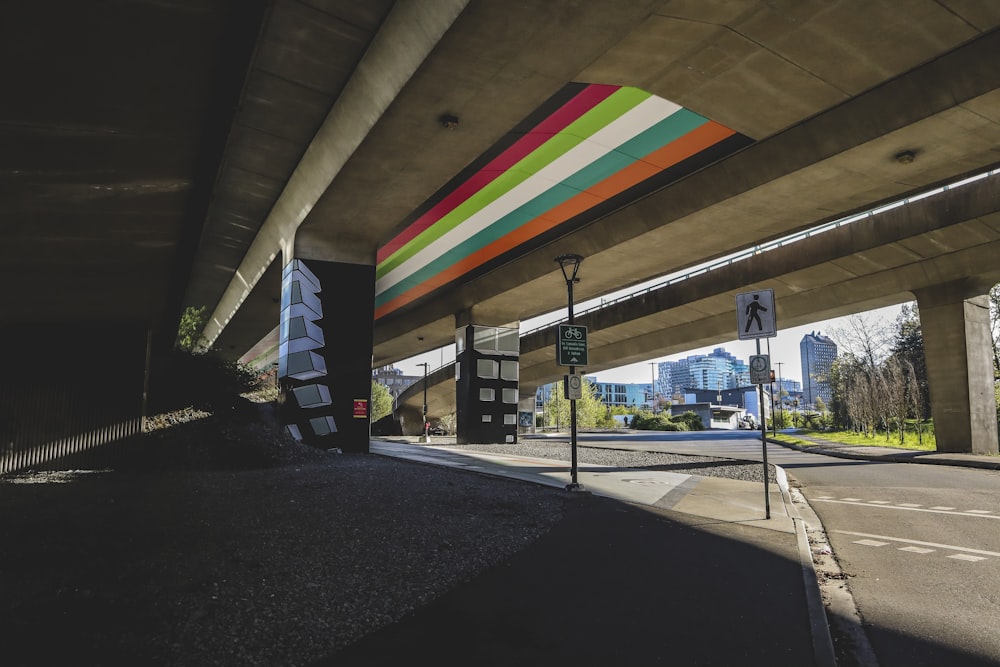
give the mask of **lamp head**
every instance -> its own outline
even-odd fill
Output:
[[[580,264],[584,260],[583,256],[576,254],[563,254],[554,259],[559,264],[566,282],[578,282],[577,275]]]

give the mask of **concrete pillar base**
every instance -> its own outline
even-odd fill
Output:
[[[998,454],[998,442],[988,295],[982,286],[960,281],[922,290],[916,293],[920,315],[938,452],[985,454]]]

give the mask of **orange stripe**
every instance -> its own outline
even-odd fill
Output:
[[[643,161],[648,162],[665,169],[735,134],[733,130],[713,121],[708,122],[643,158]]]
[[[732,135],[736,132],[713,121],[709,122],[654,152],[520,227],[463,259],[417,286],[384,304],[375,310],[376,320],[452,281],[506,252],[590,209],[599,203],[622,192],[626,189]]]

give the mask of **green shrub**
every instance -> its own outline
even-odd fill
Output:
[[[705,429],[701,417],[692,411],[687,411],[673,418],[675,422],[684,424],[686,428],[682,430],[700,431]]]
[[[258,389],[262,382],[261,374],[253,368],[231,360],[226,360],[213,353],[198,354],[180,349],[175,349],[152,360],[150,371],[148,403],[148,413],[157,414],[186,407],[192,407],[210,412],[224,414],[237,408],[243,402],[242,395]]]

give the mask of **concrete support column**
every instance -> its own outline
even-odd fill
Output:
[[[517,325],[500,327],[471,324],[473,313],[465,312],[456,316],[456,435],[458,444],[485,443],[515,443],[517,438],[519,419],[518,409],[519,399],[518,385],[519,371],[519,329]]]
[[[338,448],[344,451],[368,453],[369,445],[375,266],[371,265],[299,259],[291,259],[283,270],[278,374],[281,390],[279,404],[282,421],[296,439],[324,449]]]
[[[962,281],[916,291],[923,336],[926,362],[938,451],[983,454],[998,454],[998,438],[993,383],[993,369],[988,296],[982,287]]]

